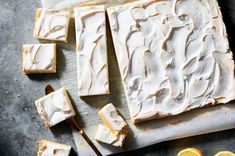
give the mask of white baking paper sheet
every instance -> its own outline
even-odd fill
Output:
[[[223,130],[228,129],[235,128],[235,105],[233,103],[195,110],[177,116],[161,119],[157,119],[136,125],[132,125],[130,118],[125,96],[119,72],[116,58],[111,39],[110,32],[107,33],[108,37],[109,77],[111,94],[109,95],[84,97],[82,99],[77,96],[77,73],[75,45],[75,40],[74,31],[70,31],[70,44],[58,44],[58,51],[59,55],[58,60],[59,70],[58,68],[61,85],[67,88],[70,94],[74,104],[78,112],[78,120],[91,140],[95,143],[101,152],[105,155],[139,148],[158,143],[163,141],[186,137]],[[109,102],[113,103],[128,123],[129,127],[129,135],[125,141],[123,149],[116,148],[109,145],[99,144],[93,140],[98,124],[102,123],[97,113],[103,106]],[[76,130],[73,130],[73,134],[79,155],[84,156],[94,155],[94,153]],[[73,21],[72,21],[70,30],[74,30]]]
[[[67,88],[75,106],[78,112],[78,120],[84,129],[88,136],[96,145],[103,155],[106,155],[139,148],[158,143],[163,141],[186,137],[218,131],[235,128],[235,106],[234,101],[228,104],[195,110],[176,116],[161,119],[157,119],[136,125],[133,125],[131,122],[124,92],[118,68],[115,54],[111,39],[110,31],[107,32],[108,38],[109,76],[111,94],[109,95],[84,97],[85,98],[79,98],[77,94],[77,73],[76,58],[75,45],[74,20],[72,20],[70,24],[71,25],[69,34],[70,38],[69,44],[58,44],[58,61],[59,69],[58,69],[61,85]],[[97,113],[104,105],[111,102],[117,107],[117,108],[121,114],[128,123],[129,127],[129,134],[125,141],[123,149],[116,148],[105,144],[99,144],[93,140],[98,124],[102,123]],[[76,130],[73,130],[73,134],[79,155],[84,156],[95,155],[88,145]]]

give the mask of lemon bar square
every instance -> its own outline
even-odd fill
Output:
[[[24,44],[22,47],[22,60],[23,70],[22,70],[24,74],[28,74],[47,73],[56,73],[56,44],[52,43],[54,44]]]
[[[95,135],[95,139],[96,141],[112,145],[118,147],[122,147],[124,140],[126,136],[125,134],[120,134],[117,136],[114,135],[107,127],[102,125],[103,124],[99,124]]]
[[[38,112],[41,118],[44,122],[45,127],[46,129],[51,127],[71,117],[75,116],[75,112],[70,100],[67,92],[65,88],[63,86],[62,88],[51,93],[35,101],[35,104]]]
[[[119,115],[116,109],[112,103],[110,103],[106,105],[98,112],[98,114],[104,123],[110,130],[115,136],[117,136],[121,133],[125,133],[127,132],[126,130],[127,124],[123,118]]]
[[[37,156],[69,156],[71,150],[71,146],[64,144],[57,143],[50,141],[45,140],[41,140],[39,143],[39,148],[37,154]]]
[[[68,42],[68,34],[70,18],[70,14],[69,11],[59,11],[55,10],[38,8],[36,11],[35,18],[35,23],[34,32],[33,36],[36,38],[41,39],[56,41]]]

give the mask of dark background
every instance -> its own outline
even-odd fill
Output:
[[[46,131],[43,126],[43,124],[39,118],[33,102],[44,94],[44,86],[48,83],[52,84],[57,89],[60,87],[58,77],[55,75],[40,75],[26,76],[21,73],[21,47],[23,43],[37,43],[37,40],[32,38],[32,34],[34,22],[34,13],[36,8],[40,6],[39,0],[0,0],[0,156],[35,156],[38,146],[36,142],[41,139],[46,139],[54,141],[61,142],[75,146],[71,132],[70,126],[64,122],[52,129]],[[171,141],[164,142],[134,151],[118,154],[117,156],[122,155],[127,156],[131,155],[160,156],[171,156],[176,155],[179,150],[188,147],[196,147],[202,150],[206,155],[211,156],[217,152],[223,150],[229,150],[235,152],[235,129],[197,136]],[[219,0],[219,4],[221,8],[229,39],[231,50],[235,52],[235,0]],[[77,155],[74,150],[71,155]]]

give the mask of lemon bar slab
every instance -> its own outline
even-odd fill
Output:
[[[93,6],[91,7],[82,7],[74,9],[75,22],[76,32],[77,58],[78,92],[78,96],[85,96],[96,95],[109,94],[109,86],[107,54],[106,34],[105,15],[105,10],[104,6]]]
[[[166,0],[156,1],[152,0],[144,2],[117,6],[107,9],[116,54],[120,71],[128,102],[129,111],[133,122],[136,123],[156,118],[176,115],[193,109],[221,103],[227,103],[235,98],[235,94],[234,63],[231,50],[230,51],[225,28],[217,0]]]

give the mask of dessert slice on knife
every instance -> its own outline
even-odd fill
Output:
[[[49,128],[63,121],[76,115],[76,114],[73,107],[67,92],[65,88],[63,86],[62,88],[51,93],[35,101],[35,104],[38,112],[41,118],[44,122],[45,126],[45,128]]]
[[[134,123],[161,117],[176,115],[195,108],[203,107],[220,103],[227,103],[235,98],[234,84],[234,62],[232,57],[232,53],[229,48],[226,31],[218,4],[216,0],[165,0],[161,1],[149,1],[118,6],[107,9],[114,45],[119,67],[129,106],[130,115]]]
[[[45,128],[49,128],[61,122],[66,120],[77,130],[92,149],[97,156],[101,156],[102,155],[96,147],[88,137],[78,122],[75,116],[76,114],[71,102],[68,94],[66,89],[63,87],[60,89],[55,91],[52,86],[48,84],[45,88],[45,94],[47,95],[35,101],[35,105],[42,120],[43,119],[45,126]]]

